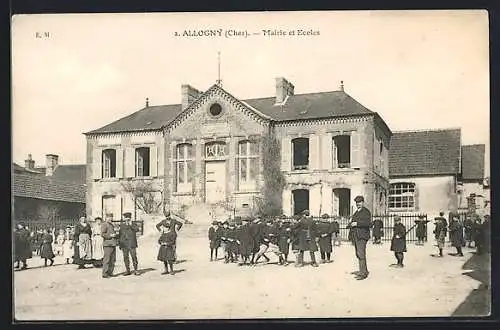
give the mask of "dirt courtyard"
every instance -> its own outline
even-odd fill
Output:
[[[239,267],[235,264],[225,264],[221,261],[210,262],[206,232],[208,228],[200,225],[185,225],[179,234],[177,275],[161,275],[164,266],[156,260],[157,250],[157,237],[144,237],[140,239],[138,249],[140,276],[118,276],[108,279],[101,279],[101,269],[95,268],[77,270],[75,265],[64,265],[61,257],[56,257],[55,266],[44,268],[42,260],[36,256],[28,261],[30,269],[14,272],[14,311],[16,320],[46,320],[201,319],[278,318],[332,318],[355,317],[403,317],[450,316],[469,294],[473,290],[478,288],[480,282],[463,275],[462,265],[472,256],[471,249],[464,249],[465,257],[456,257],[446,254],[443,259],[430,257],[436,251],[432,241],[421,247],[409,242],[405,260],[405,269],[398,269],[387,266],[395,261],[388,242],[378,246],[369,243],[367,252],[370,277],[364,281],[356,281],[349,272],[358,269],[353,247],[348,242],[336,248],[333,255],[334,262],[315,268],[308,266],[296,268],[291,264],[287,267],[276,265],[276,256],[271,256],[271,264],[248,267]],[[117,250],[116,275],[124,271],[121,252]],[[455,251],[451,247],[447,247],[446,253]],[[290,253],[289,260],[295,258]],[[306,252],[305,261],[309,260]]]

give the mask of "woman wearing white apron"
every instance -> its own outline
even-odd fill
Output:
[[[87,222],[85,217],[81,217],[80,222],[76,225],[75,229],[75,233],[74,237],[78,247],[78,265],[79,265],[78,269],[83,269],[87,263],[91,263],[92,253],[91,254],[92,244],[91,238],[92,234],[92,231],[90,226]]]
[[[103,241],[103,237],[101,235],[101,224],[102,220],[100,217],[96,217],[94,223],[92,227],[92,257],[93,263],[95,267],[102,267],[102,263],[104,255]]]

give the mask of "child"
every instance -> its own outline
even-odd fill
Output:
[[[279,249],[282,254],[282,257],[280,261],[280,265],[287,266],[288,264],[288,256],[290,247],[291,237],[291,233],[290,222],[288,221],[281,221],[280,224],[278,236],[278,243]]]
[[[230,259],[230,236],[230,232],[229,225],[228,221],[224,221],[226,222],[223,222],[223,228],[221,234],[221,245],[223,249],[224,257],[224,263],[229,263]]]
[[[47,260],[50,260],[50,266],[52,266],[53,265],[55,256],[52,248],[53,238],[52,233],[51,235],[50,230],[44,229],[43,234],[40,255],[44,260],[44,265],[46,268],[47,264]]]
[[[341,241],[339,233],[340,233],[340,226],[336,218],[335,220],[335,217],[332,223],[333,235],[333,245],[335,246],[339,246],[341,245]]]
[[[173,265],[175,260],[175,254],[174,247],[176,243],[176,239],[177,235],[175,229],[168,224],[162,226],[162,234],[159,239],[160,248],[159,249],[157,260],[164,262],[165,271],[161,275],[169,274],[174,275]],[[168,271],[170,266],[170,272]]]
[[[391,243],[391,251],[393,251],[395,256],[397,260],[397,264],[389,265],[392,267],[397,267],[401,268],[404,267],[403,262],[404,256],[404,252],[406,252],[406,230],[405,226],[401,223],[401,219],[399,216],[395,216],[395,222],[393,232],[393,237]]]
[[[444,213],[440,211],[440,216],[435,218],[435,227],[436,225],[434,232],[437,243],[437,244],[439,251],[439,257],[443,257],[443,249],[445,244],[445,240],[447,232],[447,223],[445,218],[443,217]]]
[[[63,246],[65,239],[64,230],[62,229],[60,229],[56,238],[56,246],[55,244],[56,254],[58,255],[62,255],[63,253]]]
[[[69,259],[74,257],[73,256],[73,243],[71,229],[70,227],[67,227],[64,235],[63,252],[63,256],[66,260],[66,264],[69,264]]]
[[[218,237],[218,231],[217,233],[218,227],[218,222],[214,221],[209,229],[208,236],[209,240],[210,254],[210,261],[214,261],[214,250],[215,252],[215,260],[217,260],[217,255],[218,249],[220,245],[220,240]]]

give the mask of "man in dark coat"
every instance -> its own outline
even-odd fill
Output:
[[[445,218],[444,217],[444,213],[440,211],[439,217],[435,217],[435,226],[434,233],[439,251],[439,257],[443,257],[443,250],[445,243],[446,236],[448,228],[447,222]]]
[[[308,250],[310,254],[311,264],[314,267],[318,267],[315,256],[315,252],[318,251],[317,241],[319,240],[317,226],[315,222],[310,215],[309,210],[304,210],[298,224],[299,230],[299,238],[298,245],[299,252],[298,259],[298,263],[295,267],[302,267],[304,264],[304,252]]]
[[[331,262],[331,254],[333,250],[332,244],[332,240],[333,230],[334,230],[333,225],[329,220],[330,218],[328,214],[323,214],[321,221],[317,225],[318,232],[319,238],[318,242],[321,258],[321,263]]]
[[[138,267],[138,263],[137,254],[136,250],[138,245],[137,242],[137,233],[140,229],[138,228],[136,224],[132,223],[130,211],[123,214],[124,219],[124,223],[120,223],[119,236],[119,247],[123,254],[124,263],[126,268],[125,276],[131,275],[130,266],[130,261],[129,257],[131,257],[134,269],[134,274],[139,276]]]
[[[289,221],[281,221],[278,228],[278,243],[279,249],[282,254],[282,265],[287,266],[288,264],[288,257],[292,235],[292,233],[291,226]]]
[[[484,217],[484,221],[481,227],[482,231],[482,233],[484,249],[483,249],[485,253],[490,253],[491,251],[491,240],[490,215],[485,215]]]
[[[208,234],[210,253],[210,261],[218,260],[217,259],[218,249],[220,246],[220,229],[218,233],[219,225],[217,221],[213,221],[211,226],[209,229]],[[214,257],[214,251],[215,253],[215,260]]]
[[[370,238],[371,217],[371,213],[364,205],[364,200],[363,196],[356,196],[354,200],[357,208],[352,217],[349,228],[351,228],[355,247],[356,256],[359,263],[359,270],[352,273],[356,275],[356,280],[363,280],[367,278],[369,273],[367,268],[366,251],[366,246],[367,242]]]
[[[393,230],[393,235],[391,243],[391,251],[393,251],[398,263],[390,265],[392,267],[397,267],[401,268],[405,266],[403,264],[404,256],[404,252],[406,252],[406,228],[401,222],[401,218],[397,215],[394,220],[395,222]]]
[[[242,259],[239,264],[240,266],[244,265],[248,265],[250,262],[250,257],[253,251],[253,238],[251,234],[249,219],[247,218],[242,219],[243,223],[239,229],[237,235],[238,242],[239,246],[239,252],[241,255]]]
[[[474,240],[474,244],[476,248],[477,253],[479,254],[483,254],[484,250],[484,242],[483,227],[481,219],[479,216],[476,216],[472,227],[472,239]]]
[[[250,263],[252,266],[255,262],[255,257],[259,251],[260,250],[260,246],[263,238],[264,225],[261,219],[259,218],[255,218],[252,222],[250,226],[250,233],[252,237],[253,241],[253,245],[252,256]],[[269,261],[269,260],[266,255],[267,261]]]
[[[116,257],[116,249],[118,233],[116,233],[115,229],[109,217],[106,217],[105,221],[101,224],[101,235],[103,238],[103,248],[104,252],[102,272],[102,278],[108,278],[112,277],[115,265]]]
[[[467,247],[471,248],[472,246],[472,234],[473,222],[470,215],[467,215],[464,221],[464,228],[465,240]]]
[[[384,225],[382,220],[378,218],[377,218],[373,220],[372,227],[373,225],[372,232],[373,236],[374,240],[373,239],[373,244],[381,244],[381,237],[384,235],[383,230]]]
[[[14,243],[15,260],[17,264],[15,268],[19,268],[19,262],[23,263],[21,269],[27,269],[27,259],[32,259],[32,249],[30,245],[30,231],[26,230],[23,223],[19,223],[17,226],[17,229],[14,234],[14,239],[15,245]]]
[[[417,220],[415,220],[416,225],[416,229],[417,245],[423,245],[425,241],[427,234],[427,223],[430,222],[423,217],[425,216],[419,216]]]
[[[456,248],[457,252],[455,255],[458,256],[464,256],[462,251],[462,247],[464,242],[463,229],[463,227],[459,220],[459,216],[453,213],[449,228],[450,233],[450,237],[452,246]]]

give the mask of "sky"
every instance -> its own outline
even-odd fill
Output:
[[[345,91],[369,109],[379,113],[393,131],[461,127],[463,144],[485,143],[489,155],[489,40],[487,11],[387,11],[213,13],[68,14],[18,15],[12,21],[13,161],[23,166],[29,152],[38,165],[45,164],[45,153],[57,154],[61,164],[85,164],[86,146],[84,132],[99,128],[143,108],[147,96],[151,105],[178,104],[181,100],[181,84],[189,84],[201,90],[207,90],[218,78],[217,52],[221,53],[220,73],[224,89],[240,99],[275,96],[275,77],[284,77],[295,85],[295,94],[338,90],[340,81],[344,81]],[[223,36],[183,36],[184,31],[220,30]],[[231,30],[248,32],[249,36],[225,36]],[[287,35],[268,35],[262,30],[284,30]],[[314,31],[312,35],[297,35],[297,30]],[[485,169],[489,173],[489,160]]]

